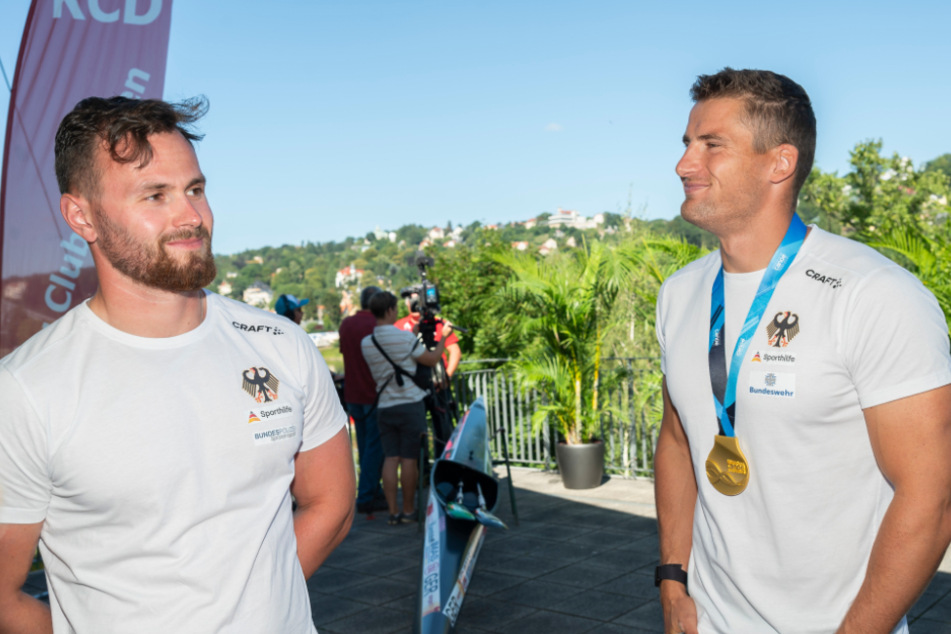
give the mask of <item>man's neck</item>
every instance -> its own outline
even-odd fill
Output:
[[[395,324],[397,320],[394,318],[383,317],[385,318],[377,318],[376,326],[384,326],[389,325],[391,326]]]
[[[207,300],[203,289],[181,292],[166,291],[146,286],[128,279],[113,270],[104,274],[100,268],[99,288],[89,303],[89,308],[104,321],[118,330],[137,336],[151,338],[163,338],[181,335],[198,327],[204,319],[207,311]]]
[[[790,223],[791,215],[790,211],[782,211],[769,214],[760,214],[748,224],[728,233],[718,236],[723,270],[728,273],[745,273],[763,270],[768,266],[772,257],[782,242]]]
[[[763,270],[767,267],[782,239],[781,235],[778,240],[768,239],[758,236],[740,235],[720,240],[720,253],[724,271],[728,273],[745,273]]]

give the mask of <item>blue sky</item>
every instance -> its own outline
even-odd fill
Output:
[[[674,169],[691,103],[687,92],[696,75],[728,66],[771,69],[791,76],[809,91],[820,123],[816,163],[825,170],[847,171],[849,150],[860,140],[882,138],[887,153],[898,152],[919,164],[951,150],[950,3],[921,1],[825,3],[574,1],[286,1],[174,1],[165,97],[174,100],[202,93],[210,99],[211,110],[200,126],[206,137],[198,149],[216,219],[215,252],[226,253],[262,246],[335,240],[410,223],[433,225],[508,222],[563,208],[586,214],[627,211],[646,218],[670,218],[678,213],[682,194]],[[29,1],[5,0],[0,5],[0,56],[11,79]],[[10,95],[0,88],[0,119],[5,120]],[[99,0],[105,9],[120,0]]]

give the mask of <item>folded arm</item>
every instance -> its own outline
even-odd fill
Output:
[[[353,519],[355,499],[355,477],[349,435],[346,429],[341,429],[334,437],[316,448],[299,453],[295,459],[295,477],[290,489],[298,505],[294,517],[294,526],[298,547],[298,555],[306,579],[311,576],[348,533]]]
[[[951,392],[951,385],[867,409],[864,413],[873,451],[880,468],[894,488],[894,497],[884,517],[874,544],[863,583],[839,630],[840,634],[890,632],[927,586],[951,541]]]
[[[49,634],[53,631],[49,606],[20,591],[30,570],[43,522],[34,524],[0,524],[0,634]]]
[[[693,517],[697,498],[697,486],[688,441],[677,412],[672,403],[664,379],[663,388],[664,411],[655,454],[655,495],[657,511],[661,564],[681,564],[686,571],[691,550]],[[665,621],[665,632],[675,633],[697,634],[697,620],[696,609],[683,584],[673,580],[663,580],[660,586],[660,595]]]

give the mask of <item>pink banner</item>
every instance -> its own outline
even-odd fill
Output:
[[[67,227],[59,212],[59,193],[54,171],[54,137],[60,121],[81,99],[91,96],[107,97],[121,95],[136,98],[162,98],[171,18],[172,0],[34,0],[29,12],[17,62],[7,123],[0,193],[0,357],[96,291],[96,280],[87,244]]]

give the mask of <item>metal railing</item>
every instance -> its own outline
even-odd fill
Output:
[[[601,437],[605,444],[605,472],[630,477],[653,477],[653,458],[660,413],[658,363],[656,359],[630,358],[611,358],[604,361],[622,367],[624,377],[616,387],[603,393],[606,405],[601,418]],[[463,364],[453,378],[456,399],[463,409],[479,396],[484,397],[493,456],[502,456],[502,440],[497,430],[503,429],[507,439],[509,456],[513,463],[550,469],[555,467],[555,445],[558,440],[554,430],[545,423],[537,434],[532,432],[531,418],[536,404],[542,402],[542,397],[538,392],[521,390],[512,374],[499,366],[506,359],[493,359],[469,362],[475,364],[496,366],[489,368],[466,370]]]

